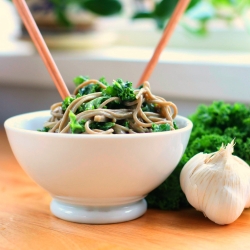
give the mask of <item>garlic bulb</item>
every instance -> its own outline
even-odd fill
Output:
[[[180,180],[181,187],[186,196],[189,203],[199,211],[202,211],[206,217],[218,224],[224,225],[234,222],[241,214],[244,209],[250,207],[250,168],[247,163],[238,157],[233,155],[234,140],[224,148],[223,144],[219,151],[211,154],[200,153],[191,158],[185,165],[181,171]]]

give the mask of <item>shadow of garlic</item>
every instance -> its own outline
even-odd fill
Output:
[[[250,168],[248,164],[237,156],[232,155],[234,147],[234,140],[226,146],[222,145],[219,151],[210,154],[200,153],[192,157],[185,165],[182,170],[180,177],[180,181],[181,187],[186,196],[189,203],[199,211],[202,211],[204,215],[214,222],[221,225],[232,223],[240,216],[244,209],[250,207]]]

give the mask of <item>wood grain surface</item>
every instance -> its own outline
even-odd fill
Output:
[[[116,224],[104,225],[90,225],[67,222],[57,218],[50,213],[49,204],[51,199],[48,193],[38,186],[26,175],[17,162],[14,157],[9,146],[4,130],[0,128],[0,250],[25,249],[29,250],[52,249],[60,250],[69,249],[132,249],[137,250],[141,249],[145,250],[150,249],[176,249],[180,250],[191,249],[213,250],[216,249],[250,249],[250,209],[244,211],[238,220],[232,224],[225,226],[220,226],[215,224],[204,217],[202,213],[198,212],[193,209],[189,209],[178,211],[164,211],[148,209],[145,215],[138,219],[128,222]]]

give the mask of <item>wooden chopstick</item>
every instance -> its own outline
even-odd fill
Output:
[[[137,85],[138,88],[141,84],[149,79],[154,69],[157,64],[162,51],[163,51],[165,47],[170,39],[173,32],[179,20],[186,9],[190,1],[191,0],[179,0],[175,9],[167,25],[159,42],[154,52],[141,77]]]
[[[58,91],[62,99],[63,99],[68,96],[70,96],[70,94],[64,81],[53,59],[43,38],[39,30],[33,17],[30,12],[28,7],[25,1],[23,0],[12,0],[15,5],[24,24],[40,55]]]

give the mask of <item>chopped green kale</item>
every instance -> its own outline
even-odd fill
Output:
[[[91,93],[102,92],[102,89],[99,84],[91,84],[87,85],[88,86],[82,88],[78,91],[81,96],[91,94]],[[80,77],[74,79],[75,84],[76,82],[80,82],[80,84],[90,79],[88,77],[84,77],[80,76]],[[108,86],[108,82],[106,81],[105,77],[101,77],[98,81],[107,86]]]
[[[168,210],[173,210],[188,207],[190,206],[184,194],[181,189],[179,179],[182,168],[193,156],[200,152],[209,153],[217,151],[222,144],[226,144],[230,142],[235,138],[236,144],[234,148],[234,154],[241,158],[250,164],[250,107],[240,103],[236,103],[232,105],[221,101],[217,101],[208,106],[200,105],[195,113],[189,117],[193,123],[193,128],[187,148],[183,156],[178,165],[170,176],[158,187],[149,194],[146,199],[149,207],[158,208]]]
[[[123,120],[122,125],[127,128],[129,128],[129,121],[127,120]]]
[[[69,105],[75,100],[80,97],[82,97],[78,94],[74,97],[70,96],[65,98],[63,102],[62,103],[62,111],[65,112]],[[85,110],[84,105],[84,104],[80,106],[79,106],[76,112],[76,114],[77,114],[84,111]]]
[[[178,129],[178,126],[174,120],[173,123],[174,129]]]
[[[96,98],[88,102],[84,105],[84,111],[87,110],[91,110],[99,108],[99,107],[104,101],[108,99],[108,97],[106,96],[102,96],[97,98]]]
[[[44,128],[40,129],[36,130],[39,132],[47,132],[51,129],[47,127],[43,127]]]
[[[169,124],[167,123],[163,124],[152,124],[152,132],[157,132],[170,131],[171,128]]]
[[[87,85],[88,86],[82,88],[78,91],[81,96],[87,95],[92,93],[101,92],[102,90],[102,89],[99,84],[91,84]]]
[[[85,132],[85,126],[84,126],[86,122],[85,120],[82,120],[78,122],[75,114],[71,111],[69,112],[70,124],[70,128],[73,134],[77,134]]]
[[[103,89],[103,95],[111,97],[118,97],[123,101],[133,101],[136,99],[136,95],[134,94],[134,90],[132,86],[132,83],[127,81],[125,82],[121,79],[117,79],[117,80],[113,82],[113,85],[109,85],[104,91]]]
[[[129,121],[127,119],[123,119],[121,120],[117,120],[116,123],[127,128],[129,128]]]
[[[116,124],[112,122],[93,122],[90,124],[90,128],[93,129],[97,129],[106,131],[107,130],[111,128]]]
[[[105,85],[108,86],[109,84],[106,79],[105,77],[101,77],[99,80],[99,82],[100,82]]]
[[[73,81],[76,87],[83,83],[84,82],[90,79],[89,78],[88,76],[78,76],[74,78]]]
[[[156,112],[156,108],[154,104],[152,103],[143,103],[142,106],[142,111],[145,112]]]
[[[62,110],[65,111],[68,107],[76,98],[71,96],[69,96],[65,98],[62,103]]]

